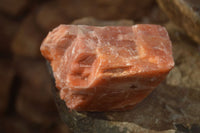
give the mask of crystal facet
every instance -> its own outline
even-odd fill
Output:
[[[56,83],[56,87],[60,90],[61,99],[65,101],[67,106],[71,109],[82,111],[98,111],[125,110],[131,108],[144,99],[165,77],[173,67],[174,63],[172,55],[171,44],[167,31],[162,27],[157,25],[141,24],[140,25],[130,26],[110,26],[100,27],[81,25],[61,25],[48,34],[48,35],[41,45],[41,50],[42,54],[51,64]]]

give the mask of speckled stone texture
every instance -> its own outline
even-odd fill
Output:
[[[163,27],[156,25],[144,25],[126,26],[114,26],[100,27],[81,25],[62,25],[50,32],[44,41],[41,47],[41,51],[44,57],[50,61],[53,69],[56,82],[56,86],[60,91],[61,99],[65,100],[66,103],[69,108],[81,111],[97,111],[120,110],[130,109],[147,96],[165,77],[168,72],[172,69],[174,64],[172,55],[171,44],[167,32]]]

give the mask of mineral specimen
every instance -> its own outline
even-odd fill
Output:
[[[68,108],[80,111],[100,111],[123,110],[130,109],[145,98],[165,77],[173,67],[174,63],[172,55],[171,44],[167,31],[162,26],[142,24],[141,25],[129,26],[110,26],[100,27],[81,25],[61,25],[48,34],[48,35],[41,45],[41,50],[42,54],[51,64],[56,83],[56,87],[60,90],[60,96],[66,103]]]

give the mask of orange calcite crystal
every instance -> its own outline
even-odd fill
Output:
[[[141,24],[142,25],[128,26],[110,26],[100,27],[81,25],[61,25],[48,34],[48,35],[41,45],[41,50],[42,54],[51,64],[56,83],[56,87],[60,90],[60,97],[65,101],[68,108],[80,111],[102,111],[125,110],[131,108],[144,99],[165,77],[172,68],[173,68],[174,64],[171,47],[171,43],[167,31],[162,27],[157,25]]]

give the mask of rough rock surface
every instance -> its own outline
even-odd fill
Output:
[[[200,1],[198,0],[157,0],[158,3],[163,10],[173,22],[174,22],[179,26],[185,30],[189,36],[193,38],[193,40],[194,40],[200,44]]]
[[[148,25],[122,26],[115,26],[100,27],[81,25],[76,26],[74,25],[61,25],[48,34],[48,35],[41,46],[41,51],[44,57],[50,61],[56,81],[56,86],[60,91],[61,98],[66,101],[67,106],[71,109],[86,111],[97,111],[120,110],[130,109],[147,96],[165,77],[168,72],[172,69],[174,65],[171,48],[171,43],[165,28],[157,25]]]
[[[198,133],[200,128],[200,116],[199,118],[200,110],[200,96],[200,88],[199,81],[200,77],[199,73],[200,63],[199,52],[195,43],[189,39],[175,25],[167,24],[166,26],[172,40],[173,46],[173,52],[175,60],[176,65],[174,70],[170,72],[165,82],[158,86],[156,90],[142,102],[136,106],[133,110],[121,112],[113,112],[95,113],[81,112],[71,111],[66,107],[64,102],[60,99],[59,94],[54,87],[54,84],[52,89],[54,93],[56,102],[62,119],[66,122],[74,133],[80,133],[78,132],[89,133],[101,133],[103,132],[108,133],[112,132],[119,133],[173,133],[180,133],[187,132]],[[192,65],[193,69],[190,69]],[[194,80],[190,80],[191,77]],[[188,72],[190,74],[187,76]],[[177,77],[179,78],[172,78]]]

